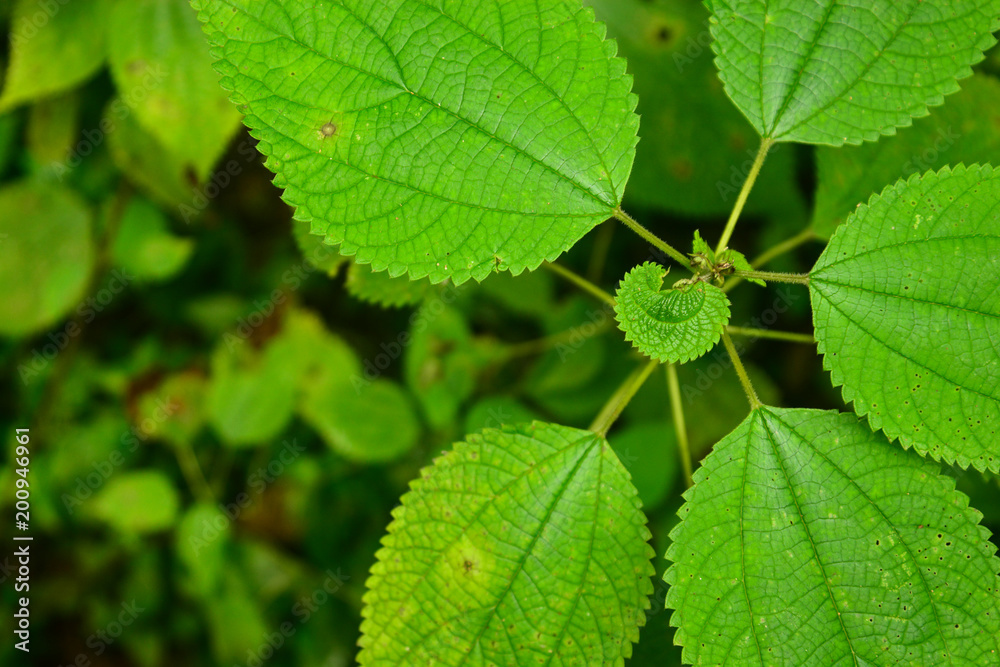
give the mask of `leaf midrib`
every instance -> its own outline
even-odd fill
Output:
[[[767,412],[775,420],[787,428],[811,449],[817,455],[847,480],[870,506],[877,511],[885,523],[903,546],[913,563],[913,569],[917,572],[926,592],[930,605],[934,612],[937,631],[948,654],[948,664],[953,666],[952,653],[947,644],[947,640],[929,583],[927,582],[915,557],[907,542],[899,531],[882,510],[880,506],[874,502],[860,485],[838,465],[817,449],[810,439],[803,437],[795,428],[772,411]]]
[[[413,592],[424,583],[431,572],[443,559],[448,548],[467,533],[469,529],[496,500],[500,496],[508,492],[511,487],[533,471],[541,464],[554,458],[583,442],[586,438],[596,438],[592,433],[583,435],[579,438],[572,441],[560,449],[556,449],[545,457],[536,461],[516,475],[495,493],[490,496],[470,519],[468,523],[454,540],[442,548],[438,557],[426,567],[420,577],[409,589]],[[399,616],[394,616],[383,626],[379,627],[378,634],[370,635],[369,650],[375,645],[376,640],[387,633],[393,622]],[[529,436],[518,433],[511,434],[530,439],[534,436]],[[483,445],[498,446],[493,443],[487,443],[484,440]],[[581,459],[586,458],[583,453]],[[424,493],[434,493],[428,491]]]
[[[405,82],[395,82],[374,73],[334,58],[269,25],[249,14],[246,10],[233,4],[232,0],[216,0],[230,7],[275,36],[282,38],[321,58],[345,67],[399,89],[426,104],[430,110],[445,113],[492,140],[525,157],[535,164],[550,172],[609,211],[617,206],[617,202],[609,202],[603,199],[603,193],[595,192],[577,180],[552,166],[522,148],[500,139],[473,121],[406,87]],[[441,195],[425,192],[411,185],[398,182],[379,174],[371,174],[344,161],[343,165],[356,169],[360,172],[451,203],[502,213],[522,214],[522,211],[508,211],[473,205],[458,201],[451,200]],[[269,128],[301,146],[311,153],[314,150],[306,146],[297,139],[284,134],[270,125]],[[570,115],[582,129],[594,148],[593,141],[576,115],[571,113]],[[260,43],[235,39],[225,34],[225,40],[257,46]],[[617,198],[617,188],[611,181],[611,175],[605,168],[614,198]],[[360,20],[358,24],[374,32],[372,27]],[[387,47],[388,51],[398,64],[398,55]],[[603,156],[597,152],[598,161],[604,166]],[[258,84],[264,85],[261,79],[253,77]],[[522,68],[525,66],[514,59]],[[555,97],[563,105],[561,98]]]

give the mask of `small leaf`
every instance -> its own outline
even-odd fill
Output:
[[[19,0],[12,18],[10,38],[11,56],[3,93],[0,97],[0,110],[5,110],[28,101],[66,91],[89,78],[99,70],[106,57],[105,38],[111,6],[109,0],[72,1],[42,4],[35,0]]]
[[[117,265],[140,280],[159,281],[169,279],[183,268],[194,249],[194,240],[173,235],[170,230],[168,221],[162,210],[141,197],[132,197],[122,214],[117,235],[111,249],[112,256]]]
[[[940,107],[933,110],[929,117],[915,120],[912,128],[903,129],[896,136],[860,146],[839,148],[823,147],[816,150],[818,181],[812,227],[819,238],[829,239],[836,229],[860,204],[865,202],[888,183],[930,170],[938,170],[950,164],[990,163],[1000,152],[1000,83],[994,77],[978,74],[963,83],[963,88]]]
[[[375,270],[461,283],[471,278],[482,280],[499,267],[516,273],[556,257],[617,209],[632,166],[638,122],[630,77],[590,11],[570,0],[539,4],[524,0],[495,5],[394,0],[375,12],[367,0],[314,4],[304,11],[300,0],[193,0],[213,46],[223,84],[246,115],[246,119],[297,216],[359,263],[370,263]]]
[[[299,406],[300,413],[332,449],[349,460],[362,463],[380,463],[398,458],[416,445],[420,435],[420,425],[412,402],[408,394],[395,382],[380,379],[363,383],[339,380],[328,376],[321,381],[310,384],[305,391]]]
[[[187,0],[130,0],[116,4],[110,20],[109,41],[110,69],[122,97],[141,125],[180,162],[191,167],[199,180],[205,179],[239,125],[240,117],[219,86],[219,75],[213,71],[209,48],[196,16]]]
[[[995,665],[1000,631],[1000,594],[997,587],[1000,564],[979,513],[968,506],[968,498],[955,491],[954,479],[940,474],[937,465],[893,446],[851,415],[819,411],[760,408],[718,444],[695,473],[695,485],[688,493],[666,557],[674,563],[664,577],[670,587],[666,601],[687,663],[701,665]]]
[[[727,248],[719,256],[718,261],[721,263],[728,263],[732,265],[732,269],[736,271],[753,271],[754,268],[744,254],[736,250]],[[749,282],[763,287],[767,285],[764,280],[757,278],[744,278]]]
[[[446,666],[467,665],[471,654],[480,665],[618,665],[630,654],[651,593],[648,533],[633,485],[606,440],[591,432],[537,422],[469,436],[423,471],[396,511],[368,581],[359,659],[361,665],[431,664]]]
[[[1000,220],[996,205],[1000,198],[1000,173],[988,166],[940,171],[898,182],[857,210],[838,230],[810,274],[810,289],[818,346],[835,385],[843,385],[844,398],[875,427],[922,454],[964,467],[1000,471],[1000,257]]]
[[[388,273],[374,273],[369,265],[358,264],[354,263],[349,266],[345,285],[348,292],[354,297],[362,301],[387,307],[400,307],[419,303],[434,290],[434,286],[426,279],[411,280],[408,276],[391,277]]]
[[[278,436],[291,419],[295,403],[297,376],[288,370],[288,355],[281,345],[273,343],[260,352],[253,350],[251,345],[228,332],[214,352],[211,361],[211,378],[207,388],[206,403],[209,422],[228,446],[239,447],[261,445]]]
[[[169,528],[175,523],[179,506],[178,494],[171,480],[160,470],[145,470],[130,472],[122,472],[110,479],[95,497],[92,504],[87,506],[94,516],[126,533],[147,533],[160,531]]]
[[[43,171],[55,172],[57,176],[62,162],[72,150],[74,143],[78,141],[81,96],[76,90],[41,99],[30,107],[25,137],[26,148],[34,160]]]
[[[111,129],[107,135],[108,150],[116,166],[134,183],[157,202],[177,210],[185,223],[191,223],[208,203],[200,199],[198,191],[188,181],[185,166],[150,133],[141,126],[135,114],[130,112],[121,98],[115,98],[106,107],[102,124]]]
[[[463,403],[474,391],[479,365],[471,331],[460,312],[452,308],[434,308],[429,304],[416,314],[412,322],[410,339],[405,350],[404,373],[406,383],[420,402],[428,422],[434,427],[441,428],[454,421]]]
[[[926,115],[928,107],[943,104],[944,97],[959,90],[957,80],[971,76],[971,65],[983,59],[983,52],[996,42],[991,33],[1000,28],[1000,2],[994,0],[874,0],[862,4],[841,0],[805,3],[798,0],[709,0],[718,71],[729,95],[762,136],[771,139],[838,146],[877,140],[881,134],[895,134],[895,128],[910,125],[913,118]]]
[[[22,181],[0,188],[0,277],[5,292],[0,303],[0,335],[23,336],[49,327],[82,303],[95,259],[92,237],[92,215],[86,204],[70,191],[41,181]]]
[[[730,316],[729,301],[723,292],[713,285],[701,282],[660,292],[666,271],[661,265],[648,262],[631,270],[621,282],[616,298],[616,318],[627,339],[644,354],[654,359],[667,362],[683,362],[703,355],[717,343]]]
[[[697,255],[702,255],[711,263],[715,263],[716,258],[714,250],[710,246],[701,236],[699,230],[696,230],[694,234],[693,244],[693,252]]]

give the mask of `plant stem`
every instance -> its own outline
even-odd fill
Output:
[[[506,350],[506,356],[509,358],[543,353],[562,343],[569,343],[579,339],[586,339],[610,330],[612,321],[608,318],[601,323],[592,325],[588,324],[573,327],[564,331],[537,339],[509,345]]]
[[[676,365],[672,363],[666,366],[667,381],[673,419],[682,466],[686,487],[689,488],[693,486],[692,464],[685,419],[681,397]]]
[[[740,192],[716,249],[716,254],[720,253],[727,247],[737,222],[755,182],[761,170],[768,152],[775,142],[771,139],[765,138],[761,142],[758,152],[747,178]]]
[[[607,435],[608,431],[652,372],[660,363],[655,360],[651,360],[643,368],[638,368],[629,376],[612,396],[588,429],[603,437]]]
[[[189,446],[181,445],[173,448],[183,475],[194,496],[201,502],[214,503],[214,495],[195,455]]]
[[[625,212],[619,207],[614,212],[614,217],[620,221],[645,240],[693,272],[695,271],[690,262],[689,258],[652,233]]]
[[[763,271],[735,271],[732,275],[743,278],[754,278],[768,281],[808,285],[809,279],[809,274],[801,274]]]
[[[762,253],[751,262],[754,268],[758,268],[768,263],[774,259],[795,249],[804,244],[817,238],[813,230],[809,228],[796,235],[770,248]]]
[[[797,235],[786,240],[770,248],[762,253],[751,262],[754,268],[758,268],[810,241],[817,240],[816,236],[812,229],[807,229]],[[723,291],[727,293],[745,280],[739,277],[734,277],[725,284]]]
[[[587,273],[587,278],[591,281],[595,283],[600,281],[605,265],[611,242],[613,238],[616,225],[606,220],[599,228],[588,266]]]
[[[725,331],[731,335],[737,335],[758,338],[789,341],[807,344],[815,344],[816,341],[812,335],[755,328],[748,328],[732,326],[726,326]]]
[[[736,350],[729,333],[724,331],[722,335],[722,339],[748,399],[752,410],[762,407],[762,403],[759,399],[753,387],[745,368],[742,363]]]
[[[613,296],[596,285],[569,269],[559,264],[548,262],[544,262],[542,266],[587,292],[596,298],[614,307],[615,301]]]

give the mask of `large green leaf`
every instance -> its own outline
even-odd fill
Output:
[[[728,214],[745,179],[759,141],[756,132],[727,97],[718,78],[706,26],[709,14],[704,5],[696,0],[586,0],[594,8],[598,19],[607,23],[609,36],[615,38],[634,78],[634,92],[640,97],[636,110],[641,119],[634,169],[626,193],[628,202],[701,216]],[[790,223],[805,215],[805,206],[795,184],[795,158],[793,150],[773,150],[744,208],[748,214],[779,214]]]
[[[666,269],[659,264],[648,262],[631,270],[622,281],[616,295],[615,315],[620,327],[631,342],[644,354],[658,360],[669,362],[683,362],[701,356],[717,343],[730,316],[729,300],[717,286],[702,282],[661,291]]]
[[[637,637],[651,590],[648,535],[634,487],[606,440],[591,432],[537,422],[469,436],[426,468],[395,512],[367,585],[359,662],[363,665],[580,665],[621,665]]]
[[[777,140],[835,145],[875,140],[882,134],[894,134],[897,127],[910,125],[912,118],[926,115],[928,106],[941,105],[945,96],[958,90],[957,80],[971,75],[970,65],[983,59],[983,52],[996,42],[991,33],[1000,26],[1000,0],[873,0],[862,4],[849,0],[709,0],[718,67],[727,92],[762,136]]]
[[[44,329],[57,321],[75,307],[86,308],[83,300],[95,259],[92,237],[92,215],[86,204],[70,191],[41,181],[22,181],[0,189],[0,282],[4,287],[4,295],[0,302],[0,335],[20,336]]]
[[[557,0],[540,5],[529,0],[508,0],[502,3],[340,0],[317,5],[299,0],[193,0],[212,42],[225,88],[231,90],[288,200],[319,234],[376,270],[459,283],[507,268],[516,273],[559,255],[617,209],[632,165],[638,121],[624,61],[615,57],[615,43],[603,41],[604,29],[575,0]]]
[[[674,563],[664,577],[671,586],[667,598],[686,663],[702,665],[996,665],[1000,649],[1000,596],[997,576],[1000,566],[987,530],[977,525],[982,515],[968,507],[968,498],[954,490],[954,479],[940,474],[937,465],[891,445],[852,416],[833,412],[764,408],[753,411],[738,429],[718,444],[695,474],[695,486],[689,490],[666,557]]]
[[[20,0],[16,5],[10,32],[11,56],[3,93],[0,97],[0,111],[31,100],[67,90],[90,77],[101,67],[106,57],[105,39],[111,0],[95,0],[41,3],[36,0]]]
[[[938,170],[950,164],[988,163],[1000,154],[1000,81],[984,75],[976,75],[963,84],[962,89],[928,117],[914,122],[913,127],[901,130],[897,136],[855,147],[821,147],[816,152],[818,179],[812,228],[819,237],[828,239],[842,222],[862,203],[897,179],[930,170]]]
[[[1000,470],[1000,242],[1000,172],[977,166],[912,177],[891,187],[862,207],[839,229],[811,272],[810,286],[817,341],[835,385],[844,385],[844,399],[854,402],[854,410],[907,447],[963,467]]]

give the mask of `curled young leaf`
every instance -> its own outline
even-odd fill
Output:
[[[725,294],[716,286],[700,281],[661,292],[666,269],[659,264],[648,262],[631,270],[623,279],[617,292],[615,310],[617,320],[627,339],[646,356],[665,362],[683,362],[703,355],[717,343],[730,316],[729,301]]]

